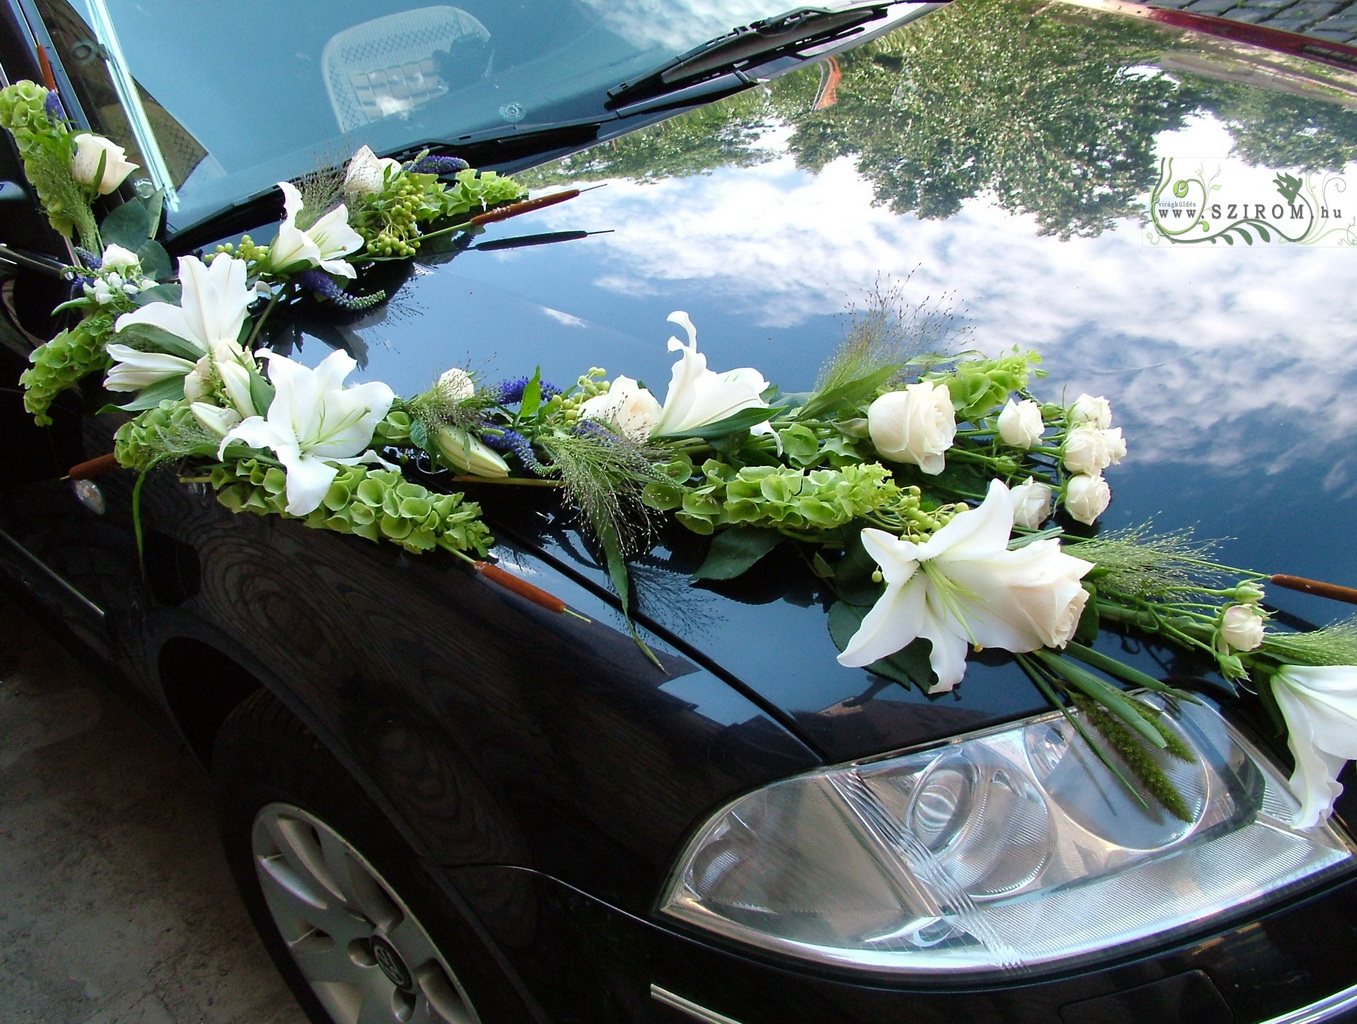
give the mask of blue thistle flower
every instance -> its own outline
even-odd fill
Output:
[[[511,404],[521,401],[525,390],[532,378],[524,376],[503,381],[495,386],[496,400],[501,404]],[[547,400],[562,393],[561,389],[546,381],[539,382],[542,400]]]
[[[378,291],[366,296],[355,296],[343,290],[328,274],[313,268],[302,272],[298,277],[298,284],[324,297],[343,309],[354,311],[366,310],[385,300],[386,296],[384,291]]]
[[[469,163],[463,159],[450,156],[427,155],[412,164],[408,169],[415,173],[432,173],[441,176],[451,175],[469,168]]]

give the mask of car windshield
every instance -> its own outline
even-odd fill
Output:
[[[277,181],[336,164],[364,143],[385,154],[482,133],[537,129],[606,117],[607,90],[739,25],[786,12],[787,0],[496,0],[467,0],[460,6],[415,6],[399,0],[291,0],[198,0],[188,8],[179,0],[37,0],[78,100],[95,128],[125,144],[153,183],[166,190],[171,227],[192,224],[233,202],[269,188]]]

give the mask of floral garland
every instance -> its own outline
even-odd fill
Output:
[[[664,399],[631,378],[593,369],[563,389],[534,376],[490,384],[454,367],[423,394],[402,399],[381,381],[344,386],[356,362],[337,350],[312,369],[266,347],[271,313],[308,296],[349,309],[371,307],[386,296],[350,291],[366,264],[411,257],[434,236],[468,239],[485,224],[575,196],[574,190],[530,201],[512,180],[428,154],[404,164],[361,149],[341,172],[280,184],[285,215],[272,242],[220,246],[209,258],[180,257],[177,276],[156,240],[159,199],[127,201],[96,226],[93,205],[136,169],[114,143],[70,128],[52,92],[23,81],[0,91],[0,122],[12,133],[54,229],[79,241],[72,273],[78,322],[36,350],[23,379],[26,406],[41,425],[54,395],[95,373],[135,416],[116,432],[116,462],[144,474],[165,461],[209,482],[228,509],[278,515],[420,552],[440,548],[483,569],[492,541],[476,503],[416,481],[415,461],[449,471],[454,479],[559,486],[597,540],[625,614],[628,606],[627,560],[662,516],[713,540],[698,579],[736,578],[781,543],[793,543],[838,599],[828,617],[840,660],[937,694],[962,681],[970,648],[1007,650],[1125,784],[1182,817],[1188,812],[1155,757],[1184,755],[1158,709],[1117,684],[1195,699],[1088,646],[1102,624],[1125,624],[1212,660],[1226,680],[1269,697],[1289,735],[1298,827],[1312,827],[1331,813],[1343,764],[1357,755],[1357,621],[1303,634],[1275,631],[1261,605],[1265,576],[1216,564],[1189,537],[1138,531],[1091,539],[1059,523],[1094,524],[1112,499],[1103,472],[1127,454],[1106,399],[1082,394],[1069,405],[1042,403],[1028,388],[1040,374],[1037,354],[902,357],[902,338],[881,310],[860,320],[808,394],[783,394],[753,368],[712,371],[686,313],[670,315],[685,335],[668,339],[676,360]],[[529,587],[528,596],[561,612],[564,604]]]

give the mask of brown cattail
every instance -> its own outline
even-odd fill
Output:
[[[477,561],[473,563],[477,572],[487,579],[523,597],[531,602],[556,613],[565,613],[568,609],[564,601],[519,577],[512,574],[490,563]]]
[[[1351,604],[1357,604],[1357,589],[1291,575],[1278,574],[1270,576],[1270,582],[1281,587]]]
[[[72,467],[63,479],[78,480],[91,479],[104,475],[120,467],[116,457],[112,452],[81,463]]]
[[[500,221],[525,213],[572,199],[580,194],[580,189],[570,189],[561,192],[514,203],[478,214],[470,218],[470,224],[477,226]]]

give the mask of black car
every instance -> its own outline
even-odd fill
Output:
[[[96,375],[55,395],[36,424],[16,384],[36,349],[73,324],[64,300],[95,301],[94,263],[51,229],[14,147],[0,147],[0,326],[6,468],[0,479],[0,567],[118,672],[211,776],[227,858],[266,946],[313,1021],[794,1023],[1195,1021],[1206,1024],[1357,1020],[1357,812],[1349,763],[1330,818],[1297,826],[1291,753],[1268,689],[1228,675],[1230,653],[1173,646],[1149,619],[1095,622],[1087,649],[1195,696],[1147,698],[1196,755],[1169,780],[1188,799],[1179,817],[1145,803],[1079,744],[1080,715],[1053,709],[1041,670],[972,636],[961,685],[928,687],[929,668],[844,667],[845,627],[823,573],[847,564],[786,544],[756,552],[750,572],[713,579],[710,540],[673,519],[658,519],[625,558],[554,488],[497,483],[502,456],[472,438],[402,468],[424,502],[455,491],[479,503],[494,544],[484,559],[372,541],[297,515],[250,515],[250,495],[282,507],[282,478],[109,465],[131,418]],[[268,318],[271,351],[312,367],[341,352],[362,378],[407,396],[487,382],[533,410],[595,366],[660,386],[673,359],[663,339],[695,323],[712,366],[757,368],[789,392],[825,393],[816,371],[840,342],[887,320],[922,352],[1041,350],[1052,409],[1108,398],[1131,445],[1110,508],[1060,513],[1075,542],[1151,521],[1157,536],[1218,538],[1210,559],[1271,574],[1260,619],[1289,636],[1342,620],[1357,581],[1353,201],[1345,186],[1357,153],[1357,48],[1194,17],[1168,24],[1137,4],[866,2],[786,11],[769,2],[653,4],[642,0],[469,0],[458,8],[335,0],[321,4],[5,0],[0,30],[4,84],[48,82],[52,117],[115,140],[138,168],[102,189],[114,153],[94,160],[97,215],[147,208],[167,256],[246,261],[294,209],[275,183],[315,181],[366,145],[379,181],[420,166],[450,187],[468,163],[560,201],[516,207],[512,189],[474,225],[365,268],[351,296],[322,281]]]

